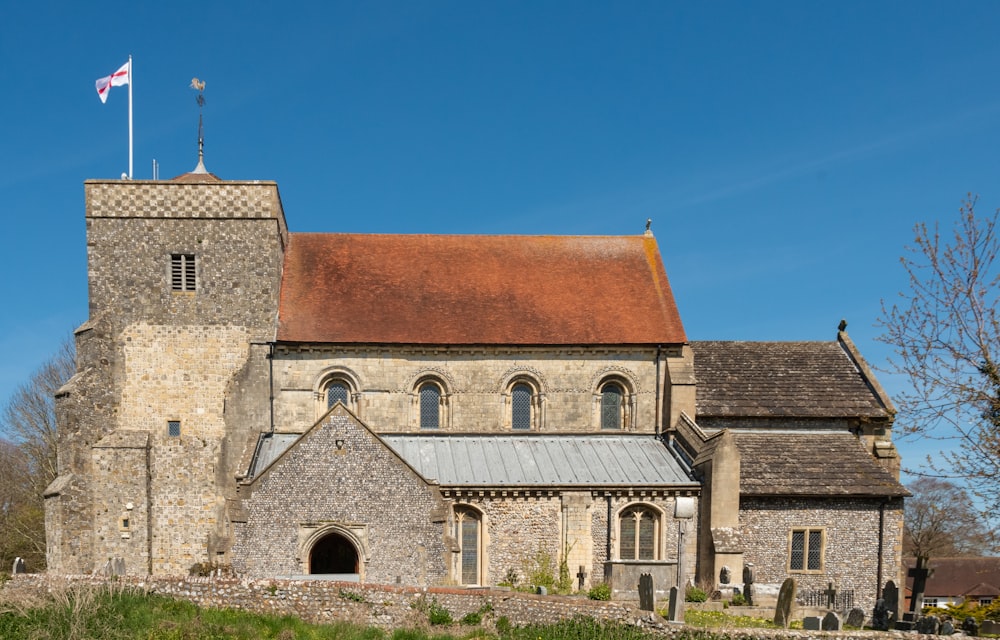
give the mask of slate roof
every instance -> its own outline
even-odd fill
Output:
[[[861,496],[900,497],[909,495],[905,488],[867,453],[857,437],[846,431],[747,431],[730,429],[741,455],[741,495],[748,496],[856,497]]]
[[[280,342],[484,345],[604,345],[685,343],[686,337],[654,237],[650,236],[597,237],[561,236],[386,235],[294,233],[286,253],[280,297],[278,338]]]
[[[977,599],[981,597],[996,598],[1000,593],[1000,557],[963,557],[959,558],[930,558],[929,565],[934,572],[927,580],[924,596],[954,598],[959,596]],[[904,562],[908,570],[916,565],[916,558],[905,558]],[[907,578],[907,588],[912,589],[913,578]]]
[[[796,417],[800,418],[889,417],[887,408],[870,386],[869,381],[839,342],[780,342],[692,341],[696,382],[697,417]]]
[[[581,436],[559,435],[393,435],[384,434],[380,437],[424,477],[437,480],[442,486],[465,487],[585,486],[590,487],[698,487],[661,441],[650,435],[589,435]]]

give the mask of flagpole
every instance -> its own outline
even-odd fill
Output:
[[[129,74],[128,78],[129,96],[128,121],[129,129],[129,171],[128,173],[129,179],[133,179],[133,85],[132,62],[132,56],[129,54]]]

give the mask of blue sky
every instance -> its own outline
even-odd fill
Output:
[[[195,167],[198,111],[190,78],[205,79],[206,165],[221,178],[277,180],[291,230],[397,233],[637,234],[650,217],[690,339],[832,340],[841,317],[869,362],[880,367],[889,353],[875,341],[880,302],[907,286],[898,261],[917,221],[951,220],[967,192],[977,193],[987,211],[999,206],[1000,92],[1000,4],[987,2],[508,2],[232,3],[178,1],[167,3],[4,3],[0,32],[0,79],[9,92],[0,109],[4,152],[0,158],[0,192],[8,246],[0,345],[0,401],[6,398],[87,315],[83,180],[119,177],[127,168],[127,87],[116,87],[102,106],[93,82],[134,58],[135,179],[149,179],[154,158],[164,179]],[[902,443],[909,465],[939,444]],[[897,391],[906,382],[882,375],[886,388]]]

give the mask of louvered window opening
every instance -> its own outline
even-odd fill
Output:
[[[796,530],[792,531],[789,569],[797,571],[819,571],[822,567],[822,530]]]
[[[348,402],[348,390],[347,386],[339,382],[334,382],[327,387],[327,408],[332,408],[338,401],[347,406]]]
[[[656,520],[653,515],[644,509],[629,510],[620,517],[619,557],[623,560],[655,560],[656,538]]]
[[[532,392],[531,388],[523,384],[519,384],[513,387],[511,394],[512,418],[512,429],[519,430],[530,430],[531,426],[531,412]]]
[[[465,513],[461,519],[461,564],[462,584],[470,585],[479,584],[479,521],[471,513]]]
[[[440,427],[440,391],[433,383],[427,383],[422,386],[419,391],[420,403],[420,429],[435,429]]]
[[[609,384],[604,387],[601,394],[601,429],[614,430],[621,429],[622,417],[622,399],[623,395],[621,390],[617,385]]]
[[[192,292],[196,290],[196,279],[195,256],[190,254],[171,254],[171,290],[178,291]]]

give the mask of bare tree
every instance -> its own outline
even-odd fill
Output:
[[[965,490],[951,482],[934,478],[920,478],[907,486],[914,496],[905,501],[903,555],[918,557],[949,557],[986,555],[995,548],[989,528],[973,507],[972,502]]]
[[[975,214],[976,199],[970,195],[961,207],[952,231],[943,238],[937,225],[918,224],[915,228],[915,243],[900,261],[909,276],[910,290],[900,293],[896,302],[890,305],[883,301],[880,323],[885,332],[878,339],[894,348],[889,371],[907,376],[911,389],[896,396],[899,413],[896,423],[905,435],[952,440],[937,460],[928,458],[928,465],[941,476],[963,479],[987,511],[1000,512],[1000,318],[997,311],[1000,300],[1000,238],[996,235],[999,211],[985,217]]]
[[[40,569],[44,567],[45,545],[43,491],[57,476],[56,444],[57,432],[54,406],[54,394],[75,373],[75,355],[72,343],[67,340],[59,347],[58,351],[12,394],[0,417],[0,541],[0,560],[7,566],[17,554],[26,558],[30,567]]]

